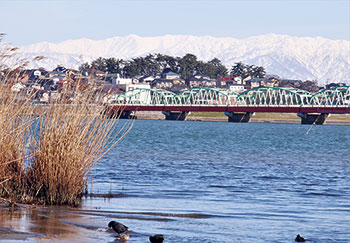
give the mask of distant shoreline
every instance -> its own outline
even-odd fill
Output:
[[[257,113],[251,118],[250,123],[277,123],[296,124],[300,124],[301,122],[300,118],[295,114],[293,113]],[[213,112],[214,113],[205,112],[207,113],[194,112],[187,117],[185,121],[199,121],[224,122],[228,122],[228,118],[224,114]],[[327,119],[325,125],[350,125],[350,114],[331,114]],[[136,117],[141,120],[165,120],[165,116],[159,112],[137,112]]]

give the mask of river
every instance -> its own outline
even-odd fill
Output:
[[[4,223],[4,226],[16,228],[23,231],[39,234],[33,238],[26,238],[29,242],[38,239],[60,240],[65,241],[115,242],[115,234],[105,228],[110,220],[116,220],[128,226],[131,232],[129,242],[148,242],[148,237],[153,234],[164,234],[166,242],[294,242],[296,235],[300,234],[312,242],[350,242],[350,126],[335,125],[313,126],[294,124],[206,122],[145,120],[136,120],[132,129],[125,139],[106,155],[94,168],[91,175],[93,181],[89,189],[98,194],[113,193],[118,196],[111,198],[87,197],[80,208],[54,207],[34,210],[36,215],[40,215],[46,220],[44,224],[38,219],[33,219],[33,210],[29,212],[24,210],[13,214],[17,221],[30,221],[30,225],[42,225],[46,230],[33,230],[30,226],[21,228],[19,223]],[[52,220],[52,231],[46,229]]]

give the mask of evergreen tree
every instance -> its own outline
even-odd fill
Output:
[[[195,55],[191,54],[186,54],[185,56],[180,59],[179,66],[180,64],[179,70],[180,74],[183,79],[186,79],[194,75],[198,63],[197,58]]]
[[[249,75],[248,70],[248,65],[241,63],[243,62],[238,62],[233,66],[232,66],[230,74],[232,75],[230,76],[241,77],[242,79],[246,76]]]
[[[261,66],[252,65],[248,65],[241,62],[239,62],[232,66],[232,68],[230,74],[233,76],[241,77],[242,79],[248,76],[250,76],[253,78],[264,78],[266,73],[265,70],[265,68]]]
[[[211,76],[213,78],[223,77],[227,76],[228,72],[227,68],[224,66],[218,58],[215,58],[208,62],[210,65],[214,66],[216,71],[215,70],[215,75]]]
[[[97,60],[92,61],[91,66],[92,69],[103,71],[105,72],[106,71],[106,67],[105,58],[100,57],[96,59]]]

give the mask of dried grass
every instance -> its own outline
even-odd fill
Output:
[[[30,102],[30,95],[25,99],[9,89],[3,82],[0,86],[0,197],[23,203],[35,203],[55,205],[61,204],[78,205],[83,194],[91,170],[98,160],[122,139],[132,127],[132,119],[120,124],[117,116],[110,119],[103,115],[105,108],[96,100],[102,96],[100,92],[88,88],[83,91],[77,89],[69,91],[63,91],[58,99],[43,109],[43,113],[38,116],[34,115],[34,107]]]

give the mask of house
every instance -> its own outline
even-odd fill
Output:
[[[278,87],[279,82],[277,80],[277,82],[274,80],[267,79],[263,79],[261,82],[261,86],[266,87]]]
[[[151,88],[150,84],[142,83],[130,83],[132,84],[127,84],[125,89],[126,91],[138,89],[149,89]]]
[[[326,84],[326,89],[328,89],[340,87],[346,86],[346,84],[344,83],[329,83],[331,84]]]
[[[296,80],[282,79],[279,84],[280,87],[285,87],[300,88],[302,84],[302,80]]]
[[[131,76],[132,82],[133,83],[139,83],[141,79],[143,76],[144,75],[136,75],[132,77]]]
[[[161,78],[172,80],[170,79],[180,79],[180,75],[179,74],[172,71],[168,71],[167,69],[167,71],[162,73]]]
[[[233,84],[242,84],[242,79],[239,77],[232,76],[230,77],[223,77],[219,78],[219,80],[217,82],[217,87],[220,88],[228,88],[228,85]]]
[[[19,92],[25,88],[26,86],[22,83],[21,82],[14,84],[11,88],[11,90],[15,92]]]
[[[133,79],[131,78],[122,78],[118,75],[115,80],[115,84],[118,85],[127,85],[133,83]]]
[[[139,82],[146,83],[150,84],[154,79],[160,78],[160,76],[156,75],[144,75],[146,76],[142,76],[139,80]]]
[[[195,75],[187,79],[186,80],[186,85],[190,88],[213,88],[217,87],[217,80],[211,79],[207,76],[203,76]]]
[[[259,87],[263,86],[262,85],[262,83],[264,79],[262,78],[251,78],[253,79],[246,80],[245,83],[245,88],[247,89],[251,89]]]
[[[194,77],[198,79],[203,79],[210,80],[210,77],[207,75],[202,73],[198,73],[193,76]]]
[[[245,88],[243,84],[228,83],[227,85],[227,89],[228,89],[237,93],[241,93],[246,90],[245,89]]]
[[[157,78],[159,79],[154,79],[151,83],[151,88],[164,89],[170,90],[173,86],[174,84],[173,80],[164,78]]]

